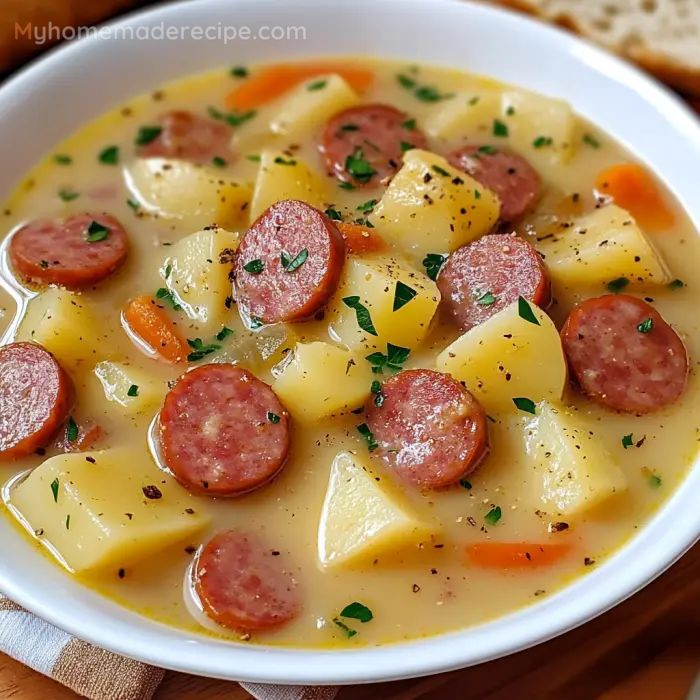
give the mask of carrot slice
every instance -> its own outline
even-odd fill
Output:
[[[129,331],[165,360],[172,362],[178,362],[184,359],[188,353],[188,346],[175,327],[175,323],[170,319],[166,311],[160,306],[148,295],[141,295],[131,300],[123,310],[123,319]]]
[[[527,568],[553,565],[569,553],[571,546],[566,543],[519,543],[497,542],[480,542],[467,547],[467,558],[473,564],[480,567],[501,569],[514,568]]]
[[[340,75],[352,88],[359,92],[365,92],[373,81],[373,73],[366,69],[348,66],[341,63],[329,62],[314,62],[297,64],[278,64],[264,67],[250,79],[242,83],[226,96],[225,103],[230,110],[248,110],[256,108],[275,99],[305,80],[321,75],[333,73]]]
[[[644,166],[631,163],[623,163],[611,166],[600,172],[596,178],[595,185],[596,190],[602,194],[612,197],[616,204],[630,212],[643,228],[654,230],[665,230],[674,224],[675,218],[673,213],[665,201],[663,195],[653,177]]]
[[[348,252],[361,255],[363,254],[377,252],[383,250],[385,246],[383,239],[371,228],[356,224],[345,223],[336,221],[335,224],[345,240]]]

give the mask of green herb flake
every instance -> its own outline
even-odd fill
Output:
[[[357,206],[357,210],[364,213],[371,212],[378,202],[379,201],[375,199],[371,199]]]
[[[118,164],[119,158],[119,147],[115,145],[107,147],[101,151],[98,155],[98,159],[100,163],[108,165],[114,165]]]
[[[361,183],[367,183],[376,172],[369,162],[365,160],[363,150],[358,148],[352,154],[348,155],[345,161],[345,168],[349,174]]]
[[[230,126],[235,127],[239,126],[244,123],[254,118],[257,114],[256,110],[251,110],[246,112],[240,113],[232,113],[223,115],[223,120],[227,122]]]
[[[166,288],[162,287],[156,291],[155,296],[157,299],[171,306],[172,309],[179,312],[182,308],[178,302],[172,291]]]
[[[621,442],[624,449],[626,449],[633,446],[634,443],[632,434],[628,434],[623,436]]]
[[[422,264],[426,270],[426,274],[431,280],[435,281],[441,268],[447,259],[447,256],[435,253],[428,253],[422,262]]]
[[[397,281],[396,283],[393,304],[393,312],[395,312],[407,304],[417,295],[417,291],[408,286],[401,281]]]
[[[432,170],[437,173],[437,174],[445,177],[449,177],[450,173],[443,168],[437,165],[432,165]]]
[[[612,293],[618,293],[620,292],[629,285],[630,281],[627,277],[620,277],[610,281],[606,285],[607,290]]]
[[[342,214],[337,210],[329,206],[325,211],[326,216],[332,220],[337,221],[342,221],[343,219]]]
[[[260,163],[261,157],[259,154],[250,154],[246,156],[246,159],[252,162]]]
[[[386,368],[391,371],[396,372],[400,371],[403,367],[402,366],[408,358],[410,354],[410,349],[387,343],[387,353],[384,354],[378,351],[370,354],[365,358],[372,366],[373,373],[379,374],[383,373],[383,369]]]
[[[518,313],[520,317],[524,320],[529,322],[535,325],[541,325],[535,314],[531,305],[526,299],[519,295],[518,302]]]
[[[662,484],[662,478],[655,474],[651,474],[648,479],[649,486],[657,490]]]
[[[596,149],[600,148],[601,144],[599,140],[589,133],[585,133],[582,138],[582,142]]]
[[[375,450],[378,446],[373,434],[366,422],[357,426],[357,430],[367,443],[368,449],[371,452]]]
[[[243,265],[243,269],[248,273],[256,275],[261,273],[264,269],[264,262],[260,259],[253,259]]]
[[[162,132],[162,127],[154,125],[148,125],[140,127],[135,138],[135,146],[144,146],[155,140]]]
[[[415,145],[411,143],[404,141],[400,141],[400,147],[402,152],[404,153],[415,148]]]
[[[416,128],[416,119],[414,118],[410,118],[402,123],[402,127],[407,130],[415,130]]]
[[[199,338],[187,339],[188,345],[192,348],[193,352],[189,353],[186,359],[191,362],[195,362],[200,360],[204,357],[215,352],[221,348],[220,345],[212,343],[206,344]]]
[[[679,289],[685,287],[685,283],[681,280],[679,279],[675,279],[669,283],[667,284],[668,288],[672,290]]]
[[[416,85],[416,81],[412,78],[404,74],[398,74],[396,77],[399,84],[403,87],[407,89],[413,89]]]
[[[281,265],[286,273],[292,273],[304,264],[308,257],[308,249],[303,248],[296,256],[292,257],[284,251],[281,252]]]
[[[140,206],[140,204],[136,201],[132,199],[128,198],[126,201],[127,206],[131,208],[135,212],[139,210]]]
[[[378,334],[372,321],[370,312],[360,301],[360,296],[350,296],[342,299],[342,302],[347,306],[355,311],[358,325],[361,329],[373,336],[377,336]]]
[[[274,424],[278,424],[279,423],[281,419],[279,415],[273,412],[269,411],[267,413],[267,419],[270,423]]]
[[[453,94],[442,94],[435,88],[431,86],[423,86],[416,89],[414,93],[416,98],[424,102],[429,102],[429,103],[441,101],[453,97]]]
[[[354,602],[344,607],[340,614],[341,617],[359,620],[362,623],[367,623],[373,619],[373,613],[368,607],[361,603],[357,602]]]
[[[492,132],[494,136],[499,137],[507,137],[509,133],[508,126],[503,122],[498,119],[493,120]]]
[[[479,153],[483,153],[489,155],[493,155],[497,153],[498,153],[498,149],[496,147],[486,144],[488,145],[483,145],[481,146],[477,149]]]
[[[307,91],[317,91],[325,88],[327,84],[327,80],[319,80],[311,83],[307,86]]]
[[[637,330],[641,333],[648,334],[652,331],[653,327],[653,320],[654,319],[650,318],[645,319],[637,325]]]
[[[129,388],[127,392],[127,396],[132,397],[137,397],[139,392],[139,386],[134,384],[132,384]]]
[[[501,508],[498,506],[493,506],[489,512],[484,516],[484,520],[491,525],[495,525],[501,520],[502,514]]]
[[[276,156],[278,157],[275,157],[274,162],[276,164],[288,166],[295,166],[297,163],[297,161],[293,159],[286,159],[280,156]]]
[[[337,617],[333,619],[333,623],[341,629],[345,634],[347,638],[351,638],[357,634],[357,631],[353,629],[348,626]]]
[[[473,106],[477,104],[479,102],[480,98],[479,96],[475,96],[471,98],[470,98],[467,103],[469,106]]]
[[[478,297],[475,298],[476,303],[481,306],[489,306],[495,303],[498,298],[489,291],[481,293]]]
[[[73,161],[72,157],[66,154],[55,154],[53,157],[54,162],[60,165],[70,165]]]
[[[228,337],[234,334],[233,330],[223,325],[221,329],[215,336],[218,341],[223,341]]]
[[[349,182],[340,182],[338,186],[342,189],[350,191],[355,189],[355,185]]]
[[[253,316],[249,319],[249,323],[248,324],[250,329],[252,330],[256,330],[260,328],[264,325],[262,319]]]
[[[110,229],[99,223],[93,220],[88,227],[86,239],[88,243],[94,243],[103,241],[109,237]]]
[[[163,274],[165,279],[169,278],[172,272],[172,264],[168,263],[165,268]]]
[[[77,424],[72,416],[69,416],[67,421],[65,433],[65,440],[71,443],[76,441],[78,437],[79,433],[78,425]]]
[[[58,500],[59,486],[59,480],[60,479],[56,478],[51,482],[50,486],[53,496],[54,502],[56,502],[56,504]]]
[[[534,401],[528,398],[524,397],[517,397],[512,399],[513,403],[519,410],[535,415],[536,413],[536,405]]]
[[[227,165],[227,161],[223,158],[219,156],[216,156],[212,158],[212,164],[217,167],[224,167]]]
[[[472,484],[469,480],[465,479],[461,479],[459,482],[460,486],[468,490],[472,490]]]
[[[248,69],[242,66],[236,66],[230,69],[230,74],[232,77],[241,78],[245,78],[249,75]]]
[[[67,202],[77,199],[79,197],[79,193],[67,188],[63,188],[58,191],[58,196],[62,201]]]
[[[533,147],[537,149],[552,145],[553,141],[552,137],[539,136],[534,139],[532,143]]]
[[[514,107],[515,106],[509,105],[506,110],[506,115],[508,116],[512,116],[514,115],[516,111]]]

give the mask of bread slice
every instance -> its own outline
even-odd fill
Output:
[[[580,34],[633,61],[676,89],[700,96],[700,0],[489,0],[494,4],[500,4],[541,17]]]

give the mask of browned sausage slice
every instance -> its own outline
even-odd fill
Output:
[[[345,251],[343,237],[328,217],[309,205],[295,200],[283,200],[273,205],[258,218],[244,236],[237,253],[234,268],[237,305],[244,318],[251,320],[253,326],[265,323],[302,320],[311,316],[321,308],[336,289],[341,274]]]
[[[488,433],[485,413],[478,401],[459,383],[449,376],[430,369],[405,370],[383,382],[380,392],[371,398],[365,406],[367,424],[377,444],[377,455],[402,478],[420,487],[439,488],[454,484],[473,470],[488,451]]]
[[[323,134],[321,148],[326,160],[327,168],[339,179],[357,186],[374,185],[385,182],[398,171],[402,163],[404,151],[410,148],[425,148],[427,143],[425,136],[415,125],[415,120],[410,120],[406,114],[391,106],[380,104],[371,104],[351,108],[334,115],[327,124]]]
[[[296,582],[289,570],[285,569],[283,557],[253,534],[230,530],[218,534],[206,545],[198,556],[193,574],[195,591],[207,616],[222,626],[240,632],[254,632],[278,627],[298,616],[302,606]]]
[[[68,417],[72,393],[71,381],[52,354],[39,345],[25,342],[19,342],[0,347],[0,458],[15,458],[28,455],[47,445]]]
[[[676,401],[685,389],[688,372],[688,356],[682,340],[654,308],[642,300],[631,296],[619,294],[603,296],[587,300],[577,306],[568,317],[561,331],[563,345],[572,373],[585,393],[606,407],[626,412],[643,413],[653,411]]]
[[[494,191],[501,201],[501,220],[513,223],[535,204],[540,194],[540,176],[524,158],[514,153],[494,147],[473,145],[458,149],[447,156],[448,161],[454,166],[464,171],[486,187]]]
[[[451,254],[439,274],[437,284],[441,294],[441,304],[445,315],[465,331],[485,321],[521,296],[545,309],[550,301],[550,281],[544,265],[538,253],[527,241],[513,235],[494,234],[485,236],[460,248]]]
[[[123,226],[116,218],[106,214],[83,213],[64,219],[39,219],[24,226],[12,236],[9,246],[9,256],[12,267],[27,282],[38,284],[54,284],[71,289],[78,289],[95,284],[103,280],[121,266],[128,254],[128,238]]]
[[[230,154],[231,129],[224,123],[195,115],[188,111],[176,110],[167,113],[161,117],[160,123],[161,131],[151,141],[137,148],[137,154],[142,157],[160,157],[186,160],[199,164],[210,164],[214,158],[229,158]]]
[[[258,488],[273,478],[285,463],[290,443],[288,414],[271,388],[248,371],[230,364],[209,364],[197,368],[183,375],[166,396],[159,418],[160,446],[164,462],[179,481],[192,490],[218,496],[233,496]]]

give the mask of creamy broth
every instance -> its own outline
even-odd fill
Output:
[[[695,358],[700,357],[700,333],[696,312],[700,296],[694,276],[700,245],[690,221],[668,193],[663,194],[676,219],[672,229],[647,233],[682,288],[651,284],[632,285],[625,291],[648,300],[683,338],[690,360],[690,377],[684,394],[672,405],[641,417],[608,411],[569,386],[563,400],[621,467],[628,488],[570,520],[568,530],[553,532],[550,524],[568,520],[537,503],[539,484],[523,445],[525,414],[490,414],[490,454],[467,479],[469,484],[425,492],[400,484],[372,454],[356,428],[364,418],[350,412],[308,426],[293,422],[291,450],[286,466],[272,482],[251,493],[230,500],[183,493],[193,509],[211,517],[206,528],[134,563],[75,574],[85,585],[150,618],[200,634],[214,634],[237,640],[241,634],[195,620],[183,599],[183,579],[197,549],[216,532],[239,527],[259,534],[290,562],[304,599],[299,617],[277,630],[244,635],[252,643],[314,647],[371,645],[417,638],[475,625],[530,604],[596,567],[639,530],[682,480],[697,452],[700,397]],[[168,473],[155,471],[147,439],[156,410],[131,413],[107,399],[93,369],[97,361],[117,360],[143,371],[162,385],[162,396],[187,367],[150,358],[124,332],[120,310],[136,294],[152,294],[163,285],[161,269],[170,245],[198,229],[189,224],[149,214],[130,205],[123,170],[134,158],[134,136],[142,125],[157,124],[162,113],[181,108],[206,117],[208,105],[222,109],[224,95],[242,81],[225,69],[185,79],[122,105],[77,131],[30,170],[6,204],[2,218],[6,235],[27,221],[88,211],[107,212],[123,223],[132,248],[120,271],[80,295],[98,312],[100,337],[92,360],[66,367],[76,388],[72,415],[78,425],[90,419],[104,430],[94,449],[128,446],[161,481],[174,481]],[[349,566],[323,569],[316,558],[318,525],[333,458],[342,450],[356,453],[383,485],[399,494],[420,517],[437,525],[433,536]],[[632,159],[612,138],[579,118],[576,145],[568,162],[557,162],[540,147],[524,153],[542,177],[544,193],[534,212],[514,227],[532,243],[547,227],[546,216],[556,221],[595,209],[593,182],[603,168]],[[343,189],[326,173],[318,152],[318,130],[292,141],[267,130],[285,96],[257,109],[254,117],[233,129],[235,158],[215,169],[224,178],[254,183],[260,165],[252,157],[269,148],[292,149],[289,156],[309,164],[333,194],[325,205],[343,211],[348,221],[361,217],[356,207],[383,194],[384,187]],[[496,82],[455,71],[389,62],[352,60],[376,75],[361,101],[393,104],[424,127],[439,103],[419,100],[396,76],[410,76],[417,84],[434,86],[441,95],[501,88]],[[220,343],[223,348],[200,362],[238,361],[267,383],[274,382],[273,367],[296,342],[329,341],[327,321],[317,320],[247,331],[233,304],[224,324],[235,332]],[[508,542],[567,542],[571,551],[553,566],[491,570],[472,565],[464,553],[470,544],[490,540]],[[413,348],[403,368],[434,367],[436,355],[460,334],[455,328],[435,320],[423,345]],[[607,293],[603,284],[566,285],[554,278],[551,314],[558,328],[577,301]],[[494,137],[491,118],[452,138],[429,137],[428,150],[442,154],[466,142],[509,144],[509,137]],[[372,621],[343,620],[358,633],[350,638],[333,620],[352,601],[360,601],[374,612]],[[6,288],[1,299],[6,343],[15,338],[19,319],[16,299]],[[44,456],[36,455],[4,463],[6,483],[57,452],[50,446]],[[197,324],[169,309],[185,338],[205,337]],[[24,301],[37,292],[17,285],[6,263],[4,284]],[[105,165],[97,157],[107,146],[119,147],[119,163]],[[52,555],[27,532],[27,544],[48,557]],[[503,516],[494,525],[484,518],[498,505]],[[61,190],[79,194],[68,202],[58,194]],[[56,154],[69,155],[70,164],[56,162]],[[634,444],[625,448],[621,438],[630,434]],[[261,347],[272,348],[270,357],[261,358]],[[237,230],[244,234],[248,222],[242,221]],[[446,251],[437,241],[435,252]]]

